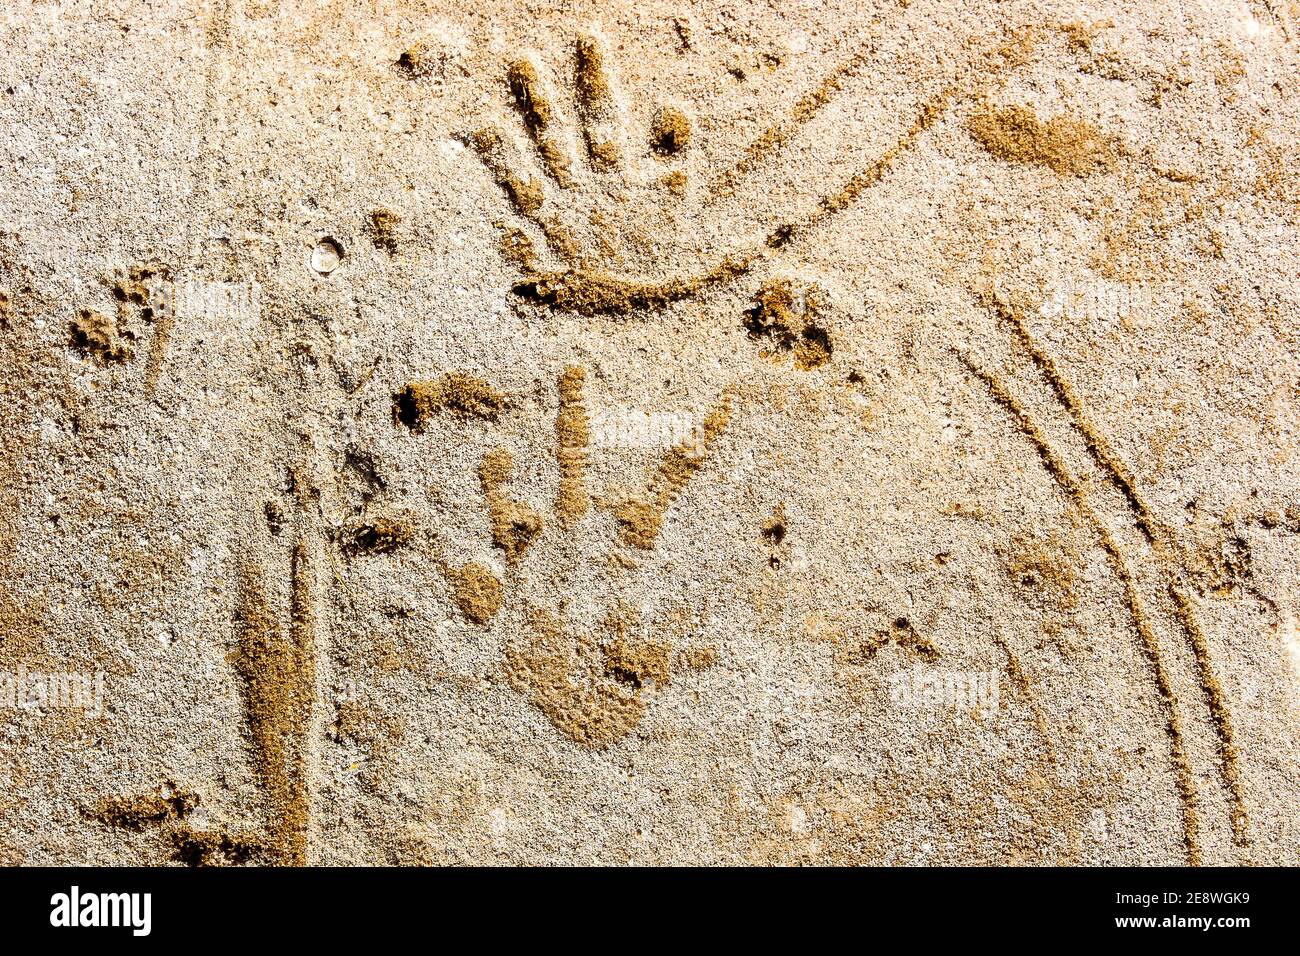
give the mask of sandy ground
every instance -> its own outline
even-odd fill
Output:
[[[547,3],[11,0],[0,17],[0,859],[12,864],[843,863],[1300,863],[1300,482],[1299,4],[1286,0],[1247,3],[647,2]]]

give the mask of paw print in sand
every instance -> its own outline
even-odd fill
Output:
[[[635,494],[608,501],[592,494],[587,483],[591,428],[584,397],[585,369],[571,364],[558,376],[557,388],[554,504],[548,517],[510,494],[516,464],[509,450],[494,447],[482,457],[477,472],[493,546],[503,556],[504,580],[482,562],[454,563],[441,554],[434,558],[464,619],[485,629],[506,612],[514,613],[502,657],[507,682],[542,712],[554,726],[585,747],[599,748],[618,742],[638,724],[653,694],[670,683],[675,663],[697,668],[710,657],[698,651],[676,654],[666,636],[648,632],[654,625],[617,598],[610,599],[600,620],[591,627],[565,617],[563,596],[558,611],[535,606],[520,594],[519,570],[539,548],[563,555],[576,550],[574,565],[600,568],[598,575],[610,592],[619,588],[620,574],[637,569],[636,556],[653,550],[669,512],[713,451],[728,426],[733,398],[725,393],[692,432],[667,450]],[[419,434],[434,415],[448,414],[463,421],[494,421],[508,405],[507,399],[481,379],[454,372],[436,381],[410,383],[395,399],[395,418]],[[587,554],[577,527],[595,506],[606,508],[613,516],[613,540],[603,554]]]

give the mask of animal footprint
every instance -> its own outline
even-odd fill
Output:
[[[174,317],[171,270],[163,265],[149,264],[118,271],[106,282],[114,302],[115,316],[111,318],[93,308],[86,307],[78,310],[68,327],[68,345],[78,355],[100,366],[127,363],[133,359],[138,344],[148,327],[149,349],[145,364],[145,385],[151,392],[156,385]]]
[[[450,586],[453,598],[465,620],[488,627],[517,588],[520,568],[547,538],[557,545],[571,544],[579,525],[597,503],[613,514],[614,542],[605,557],[614,568],[636,568],[636,556],[654,550],[666,516],[709,457],[729,423],[732,399],[725,393],[695,430],[667,450],[638,493],[609,501],[592,496],[587,479],[592,431],[584,397],[585,371],[577,365],[567,367],[557,381],[558,406],[555,419],[557,483],[552,513],[548,518],[509,493],[516,465],[509,451],[497,447],[485,453],[477,470],[493,547],[502,554],[506,579],[479,562],[456,564],[439,555],[434,562]],[[609,601],[603,618],[594,628],[575,625],[560,613],[535,606],[519,595],[519,634],[504,647],[504,669],[509,684],[537,707],[555,726],[581,745],[598,748],[617,742],[637,725],[647,706],[651,688],[660,689],[670,684],[675,656],[669,641],[646,632],[658,628],[620,600]],[[446,385],[414,383],[396,397],[400,406],[413,394],[446,394]],[[677,658],[689,667],[707,666],[711,656],[688,652]],[[441,411],[467,421],[450,401],[426,407],[430,416]],[[398,418],[420,432],[423,420],[403,418],[399,406]]]

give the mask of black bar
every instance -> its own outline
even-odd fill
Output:
[[[1179,940],[1195,936],[1242,943],[1261,930],[1277,933],[1289,925],[1294,869],[1130,869],[675,870],[339,869],[278,870],[94,869],[0,870],[0,915],[13,938],[76,936],[79,943],[244,943],[342,946],[425,939],[449,944],[466,928],[485,930],[497,941],[535,936],[537,943],[607,945],[672,934],[688,939],[703,923],[733,939],[761,937],[777,924],[858,938],[975,941],[1075,942],[1092,939]],[[144,898],[109,900],[105,913],[122,912],[119,926],[51,926],[61,894],[70,904],[73,885],[87,919],[100,908],[100,894],[149,894],[148,935],[143,935]]]

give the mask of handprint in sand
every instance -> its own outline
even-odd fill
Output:
[[[506,681],[544,714],[556,727],[581,745],[599,748],[619,741],[638,724],[653,694],[670,683],[675,666],[699,667],[707,655],[674,650],[671,634],[621,599],[626,577],[637,572],[638,558],[653,550],[672,509],[707,462],[729,424],[733,398],[725,392],[692,431],[668,449],[635,493],[605,496],[592,492],[587,479],[592,432],[584,395],[586,371],[579,365],[568,365],[556,381],[554,504],[547,516],[511,495],[517,464],[510,451],[496,446],[481,456],[478,477],[492,545],[502,558],[504,579],[482,562],[457,563],[439,552],[434,559],[464,620],[488,629],[502,618],[510,620],[502,659]],[[453,372],[436,381],[409,384],[396,398],[396,417],[418,434],[435,414],[493,421],[510,401],[482,379]],[[585,619],[565,611],[570,595],[562,580],[552,608],[541,607],[524,589],[519,571],[538,548],[549,552],[556,566],[570,568],[572,577],[589,578],[605,596],[604,607]],[[598,508],[612,515],[613,541],[593,554],[586,543],[598,522]]]
[[[584,34],[554,68],[556,75],[569,74],[565,83],[551,82],[542,61],[522,55],[504,64],[502,83],[509,109],[516,113],[524,135],[510,135],[505,124],[494,119],[464,136],[526,228],[509,228],[502,245],[524,272],[512,291],[523,299],[571,313],[618,315],[658,309],[742,278],[794,240],[858,201],[957,100],[969,98],[993,83],[1025,43],[1018,37],[978,54],[966,79],[956,80],[926,99],[892,144],[830,192],[816,194],[816,177],[807,177],[809,196],[799,198],[803,212],[768,227],[746,212],[739,242],[729,221],[722,239],[704,239],[695,212],[720,221],[726,199],[747,179],[764,169],[871,61],[862,51],[832,69],[782,117],[776,119],[747,147],[726,158],[721,169],[696,169],[695,124],[684,110],[669,103],[654,108],[648,129],[630,132],[603,42]],[[565,121],[559,104],[571,99],[576,125]],[[559,98],[553,91],[562,86],[573,95]]]

